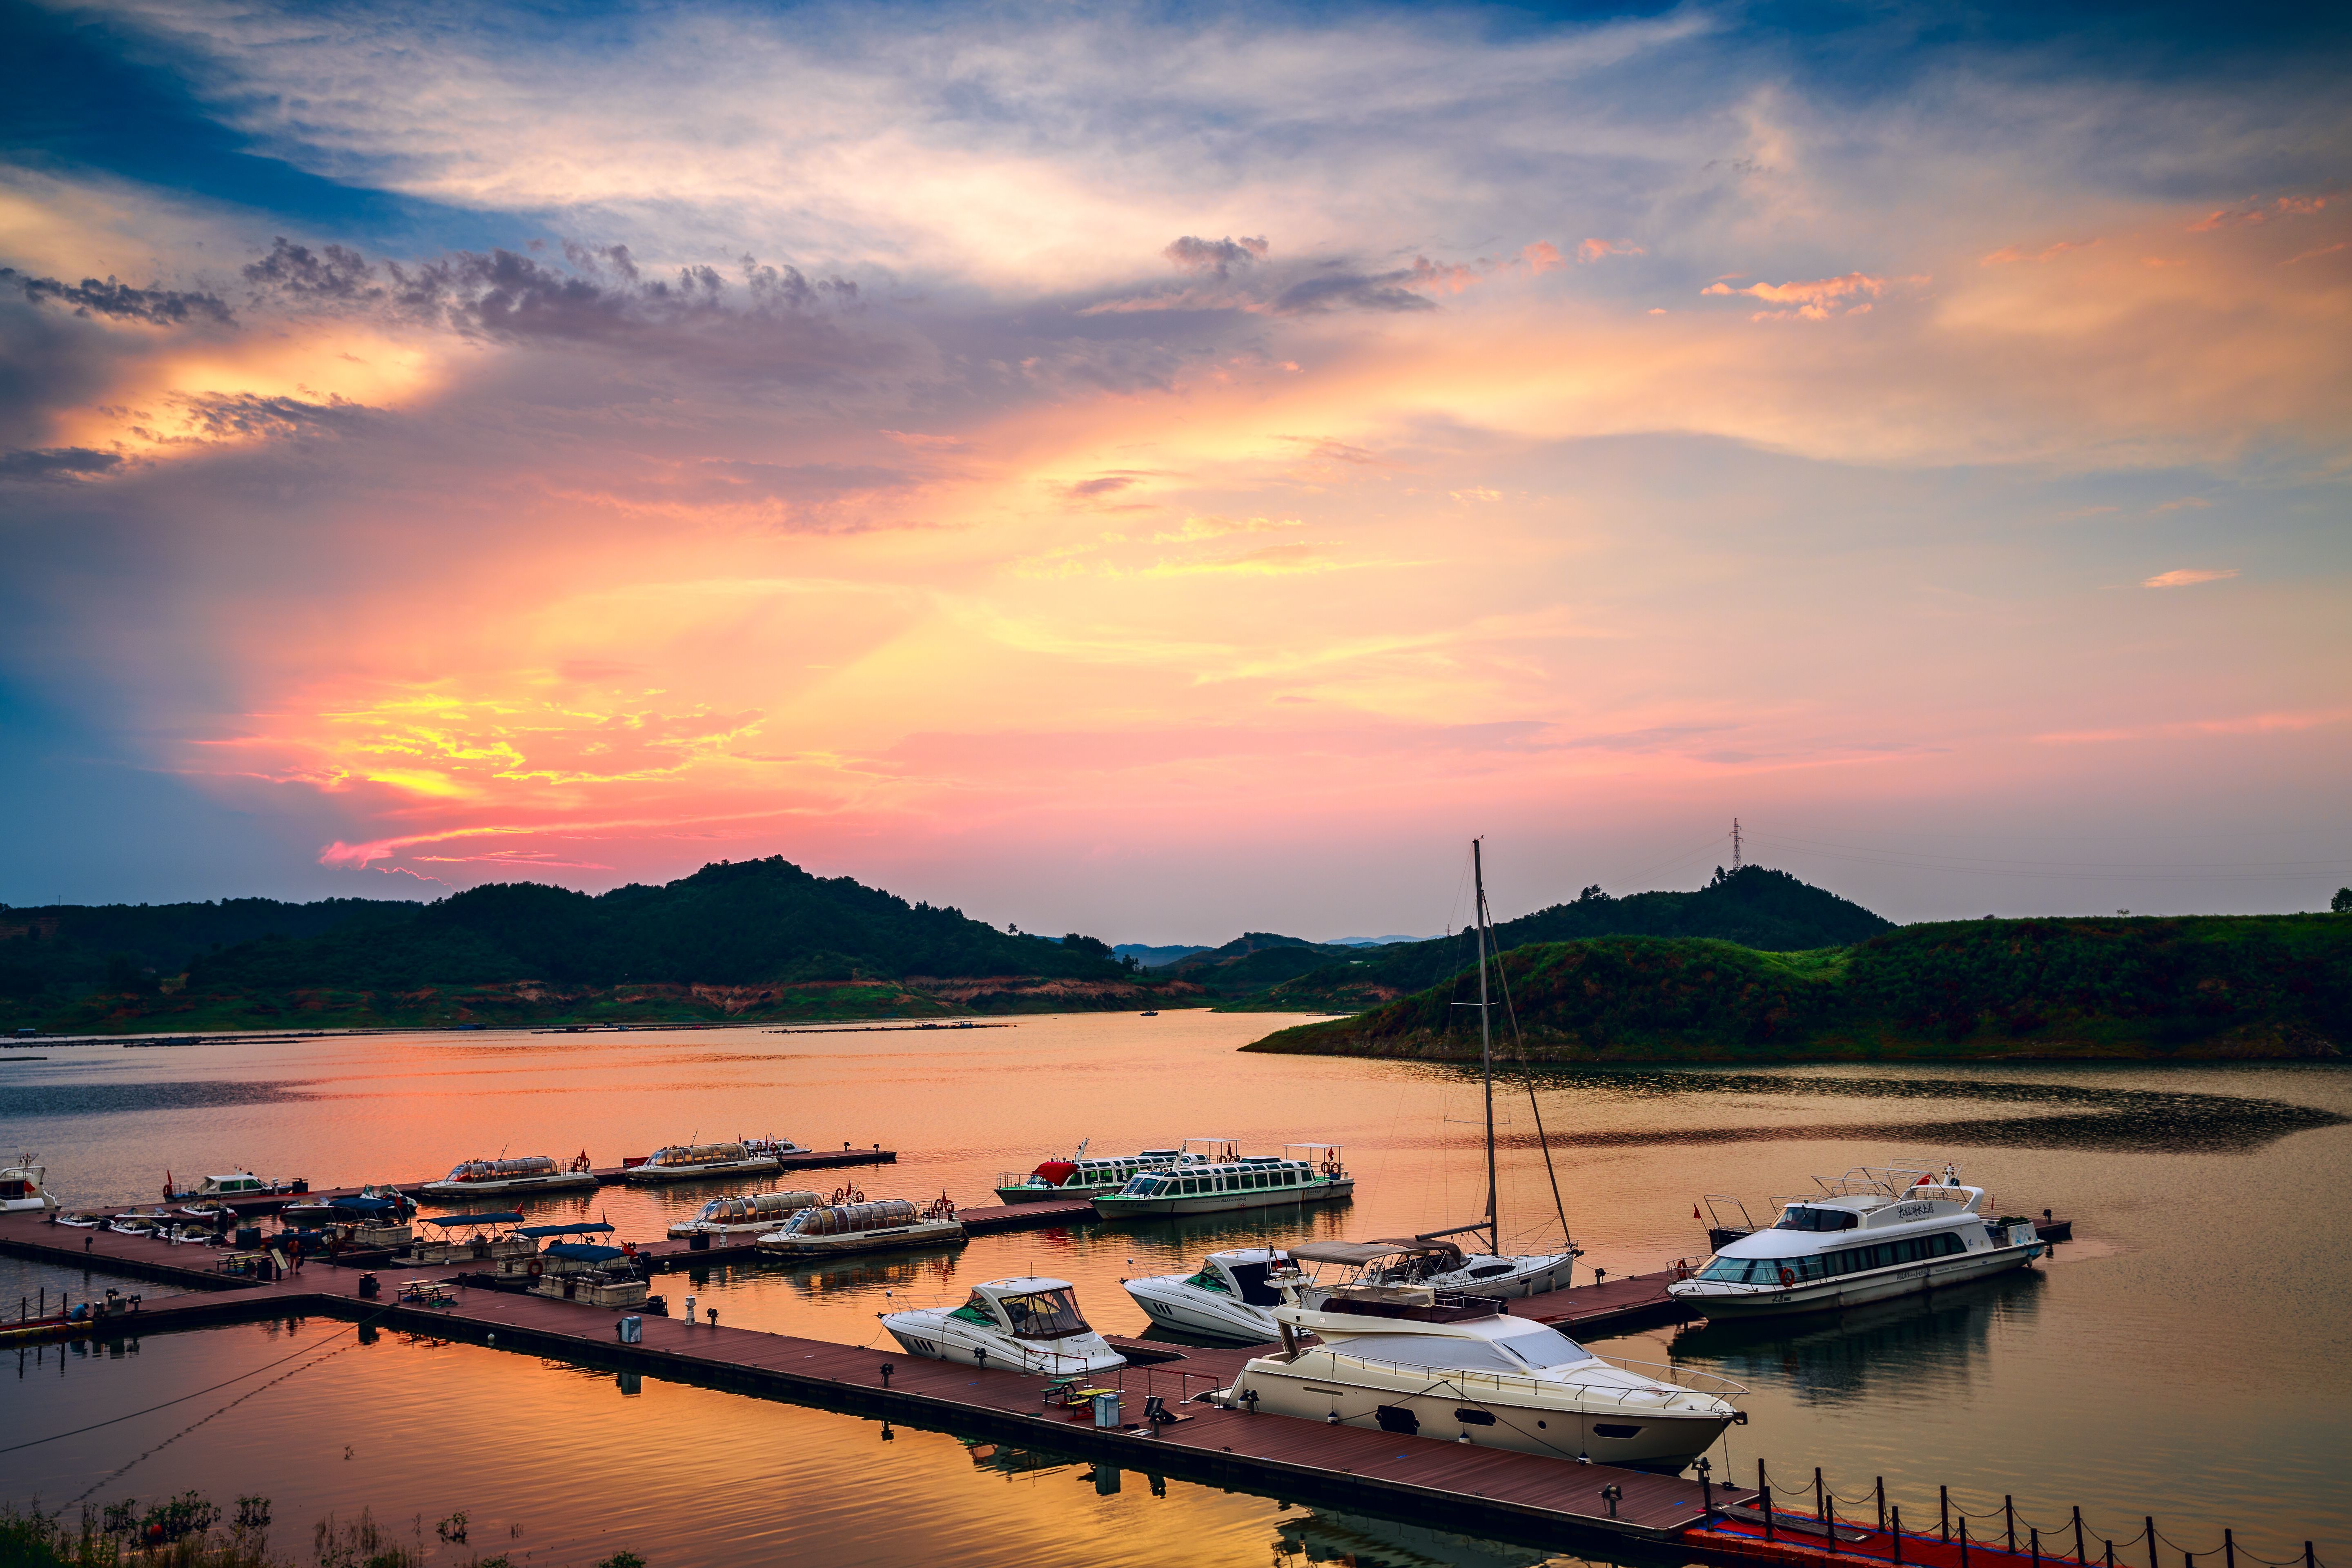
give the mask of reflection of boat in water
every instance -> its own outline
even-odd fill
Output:
[[[600,1184],[583,1152],[566,1164],[546,1155],[473,1160],[457,1164],[445,1178],[422,1184],[421,1192],[438,1196],[487,1194],[522,1191],[593,1188]]]
[[[968,1300],[961,1307],[919,1309],[880,1315],[883,1325],[909,1354],[1047,1375],[1102,1372],[1124,1366],[1127,1362],[1087,1324],[1076,1303],[1074,1288],[1068,1280],[1045,1278],[1018,1278],[986,1282],[974,1287]]]
[[[813,1192],[781,1192],[721,1197],[709,1200],[692,1219],[672,1223],[667,1229],[671,1238],[685,1238],[701,1235],[763,1234],[774,1230],[793,1214],[820,1203],[820,1195]]]
[[[1838,1309],[1938,1289],[2025,1267],[2044,1250],[2030,1220],[1986,1217],[1986,1190],[1963,1184],[1948,1164],[1941,1174],[1895,1168],[1856,1168],[1812,1195],[1775,1200],[1780,1211],[1775,1225],[1727,1242],[1696,1275],[1669,1284],[1673,1297],[1712,1316],[1784,1314]]]
[[[1277,1561],[1296,1555],[1311,1564],[1330,1563],[1349,1568],[1531,1568],[1551,1560],[1548,1552],[1413,1524],[1360,1515],[1318,1511],[1277,1521],[1275,1550]]]
[[[1319,1310],[1286,1303],[1274,1313],[1283,1331],[1282,1350],[1251,1359],[1217,1401],[1233,1407],[1543,1455],[1676,1472],[1708,1447],[1726,1426],[1746,1419],[1729,1402],[1746,1389],[1713,1374],[1600,1357],[1551,1327],[1504,1314],[1499,1301],[1441,1297],[1424,1288],[1359,1286],[1336,1289]],[[1299,1334],[1314,1334],[1320,1342],[1303,1346]],[[1297,1283],[1285,1281],[1286,1294],[1296,1298]]]
[[[1067,1455],[982,1439],[959,1437],[976,1469],[991,1470],[1011,1478],[1071,1468],[1079,1462]]]
[[[920,1211],[908,1199],[820,1204],[793,1213],[778,1228],[760,1237],[754,1245],[763,1253],[788,1258],[817,1258],[926,1246],[961,1245],[967,1232],[943,1199]]]

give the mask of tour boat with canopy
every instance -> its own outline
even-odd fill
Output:
[[[977,1284],[965,1304],[952,1309],[933,1308],[879,1314],[884,1326],[909,1354],[1048,1376],[1104,1372],[1126,1365],[1125,1359],[1086,1322],[1075,1300],[1075,1289],[1068,1280],[1045,1278],[1016,1278]]]
[[[438,1237],[417,1237],[395,1261],[425,1266],[470,1261],[498,1262],[509,1259],[527,1259],[539,1250],[536,1238],[517,1235],[505,1227],[520,1225],[524,1216],[517,1211],[483,1211],[421,1217],[419,1223],[438,1228]]]
[[[1774,1199],[1780,1216],[1773,1225],[1728,1241],[1701,1268],[1668,1284],[1671,1295],[1711,1317],[1759,1316],[1830,1310],[1930,1290],[2030,1265],[2046,1247],[2031,1220],[1990,1216],[1987,1190],[1964,1184],[1948,1163],[1939,1173],[1913,1169],[1858,1167],[1832,1182],[1816,1178],[1816,1194]]]
[[[1737,1383],[1690,1370],[1600,1357],[1550,1326],[1506,1314],[1497,1300],[1443,1296],[1425,1286],[1362,1284],[1335,1289],[1317,1309],[1298,1304],[1299,1274],[1274,1277],[1288,1299],[1275,1310],[1282,1348],[1247,1362],[1232,1386],[1213,1396],[1222,1405],[1338,1425],[1638,1468],[1678,1472],[1710,1446],[1726,1427],[1747,1418],[1731,1402],[1747,1391]]]
[[[15,1165],[0,1168],[0,1213],[30,1212],[54,1212],[58,1206],[55,1198],[46,1189],[46,1167],[38,1163],[32,1152],[22,1153]]]
[[[775,1172],[782,1167],[779,1154],[751,1150],[742,1141],[735,1141],[665,1146],[639,1163],[625,1163],[622,1176],[626,1183],[638,1184],[707,1179]]]
[[[814,1192],[779,1192],[717,1197],[709,1201],[692,1219],[672,1223],[667,1229],[671,1238],[687,1238],[702,1235],[762,1234],[772,1231],[793,1214],[824,1201]]]
[[[268,1183],[250,1173],[239,1172],[205,1177],[194,1187],[179,1187],[167,1170],[163,1194],[164,1202],[194,1202],[212,1204],[229,1198],[243,1198],[268,1195],[273,1189],[273,1184]]]
[[[861,1252],[962,1243],[968,1235],[944,1195],[921,1210],[907,1199],[866,1201],[860,1193],[836,1194],[835,1202],[807,1206],[789,1215],[780,1226],[758,1238],[755,1245],[761,1251],[789,1258],[819,1258]]]
[[[1044,1160],[1025,1177],[1015,1172],[1000,1173],[994,1192],[1007,1205],[1044,1201],[1096,1197],[1119,1191],[1140,1172],[1163,1170],[1178,1163],[1185,1152],[1181,1148],[1148,1149],[1129,1155],[1088,1156],[1087,1141],[1082,1140],[1074,1154]]]
[[[1178,1164],[1133,1176],[1121,1190],[1095,1198],[1096,1210],[1107,1218],[1209,1214],[1345,1199],[1352,1195],[1355,1179],[1346,1172],[1339,1145],[1314,1143],[1287,1144],[1280,1156],[1238,1156],[1233,1141],[1222,1139],[1188,1139]]]
[[[455,1166],[445,1178],[423,1184],[421,1192],[438,1196],[467,1195],[514,1192],[593,1188],[600,1184],[584,1151],[566,1164],[546,1155],[471,1160]]]

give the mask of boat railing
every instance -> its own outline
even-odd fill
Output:
[[[994,1184],[999,1188],[1035,1185],[1044,1186],[1048,1184],[1039,1179],[1034,1172],[999,1172]]]
[[[1596,1356],[1595,1361],[1650,1380],[1646,1384],[1633,1385],[1594,1381],[1588,1365],[1563,1369],[1546,1376],[1479,1369],[1437,1367],[1354,1355],[1335,1348],[1329,1352],[1334,1360],[1426,1380],[1432,1384],[1476,1385],[1557,1393],[1566,1389],[1592,1403],[1605,1398],[1621,1407],[1637,1399],[1651,1407],[1664,1404],[1679,1394],[1691,1394],[1728,1398],[1748,1393],[1746,1386],[1708,1373],[1685,1373],[1683,1369]],[[1679,1381],[1684,1375],[1705,1380],[1711,1387]]]
[[[1747,1386],[1728,1378],[1673,1363],[1656,1363],[1603,1355],[1596,1358],[1618,1369],[1635,1373],[1695,1392],[1727,1398],[1744,1395],[1750,1392]]]

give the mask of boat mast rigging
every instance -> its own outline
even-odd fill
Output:
[[[1481,1028],[1481,1047],[1488,1189],[1486,1216],[1490,1237],[1490,1255],[1501,1257],[1497,1172],[1494,1119],[1490,1007],[1487,984],[1488,913],[1483,885],[1482,839],[1473,838],[1475,911],[1477,934],[1479,992],[1477,1004]]]

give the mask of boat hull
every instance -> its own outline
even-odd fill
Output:
[[[1183,1275],[1127,1280],[1123,1283],[1128,1294],[1150,1318],[1156,1326],[1235,1344],[1272,1343],[1279,1335],[1279,1326],[1269,1310],[1183,1284]]]
[[[1090,1201],[1118,1191],[1124,1182],[1097,1184],[1076,1184],[1056,1187],[1035,1183],[997,1186],[994,1191],[1001,1202],[1008,1205],[1034,1203],[1069,1201],[1083,1199]]]
[[[1734,1417],[1722,1414],[1612,1407],[1613,1402],[1600,1399],[1581,1409],[1565,1399],[1535,1399],[1476,1377],[1433,1373],[1385,1385],[1332,1382],[1294,1370],[1277,1358],[1262,1358],[1247,1365],[1232,1394],[1255,1393],[1257,1412],[1327,1423],[1336,1415],[1339,1425],[1487,1447],[1503,1448],[1571,1461],[1586,1456],[1595,1463],[1677,1474],[1711,1446]],[[1463,1419],[1465,1412],[1492,1422]]]
[[[425,1183],[418,1191],[439,1197],[463,1197],[520,1192],[594,1189],[601,1184],[593,1173],[558,1173],[551,1175],[460,1182],[440,1181]]]
[[[1094,1199],[1097,1211],[1106,1218],[1150,1217],[1236,1212],[1344,1200],[1352,1197],[1354,1178],[1343,1177],[1336,1181],[1319,1182],[1308,1186],[1146,1197],[1114,1194]]]
[[[971,1365],[1052,1376],[1113,1371],[1126,1365],[1125,1358],[1095,1337],[1090,1344],[1067,1342],[1024,1342],[1003,1335],[967,1335],[943,1314],[919,1311],[887,1315],[883,1324],[908,1354]]]
[[[1711,1318],[1750,1318],[1829,1311],[1955,1286],[2027,1266],[2044,1249],[2040,1241],[2007,1246],[1779,1288],[1720,1284],[1701,1280],[1678,1281],[1669,1287],[1671,1295]]]
[[[788,1258],[819,1258],[858,1253],[961,1244],[968,1238],[962,1224],[952,1221],[921,1221],[914,1224],[868,1231],[812,1236],[793,1235],[762,1237],[755,1245],[763,1254]]]
[[[627,1167],[622,1173],[623,1180],[629,1184],[645,1184],[719,1179],[742,1175],[773,1173],[782,1169],[782,1160],[772,1155],[689,1166],[656,1166],[648,1164]]]

